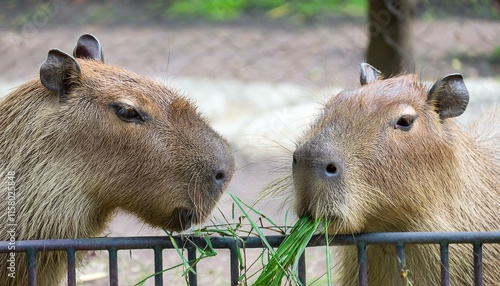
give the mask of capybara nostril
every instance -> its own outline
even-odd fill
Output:
[[[328,176],[334,176],[338,174],[338,169],[336,165],[337,164],[331,163],[327,165],[325,169],[326,173],[324,173]]]
[[[222,186],[226,181],[227,176],[226,175],[226,171],[222,170],[218,170],[220,171],[216,171],[214,176],[213,177],[215,184],[219,186]]]
[[[225,178],[225,172],[223,171],[219,171],[215,176],[216,181],[223,181]]]
[[[339,162],[338,164],[336,160],[326,160],[317,163],[314,165],[314,169],[320,179],[325,180],[325,182],[329,182],[334,183],[338,180],[340,180],[341,170],[341,165]]]
[[[235,164],[234,158],[229,148],[227,150],[219,152],[222,154],[226,154],[221,156],[216,164],[212,165],[212,169],[210,174],[210,178],[212,182],[217,190],[223,191],[234,174]]]
[[[313,143],[315,144],[307,144],[302,146],[295,150],[294,155],[293,153],[292,167],[295,176],[306,178],[310,178],[313,177],[322,180],[330,181],[333,179],[339,179],[341,171],[341,163],[336,151],[331,146]]]

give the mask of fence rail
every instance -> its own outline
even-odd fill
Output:
[[[367,279],[366,246],[373,244],[395,244],[401,266],[405,265],[405,244],[439,244],[441,253],[441,273],[442,285],[450,285],[448,254],[448,244],[464,243],[473,245],[475,285],[482,285],[482,244],[500,243],[500,232],[401,232],[399,233],[378,233],[336,236],[330,239],[328,244],[332,246],[357,245],[358,250],[359,272],[358,270],[359,285],[368,285]],[[143,249],[154,249],[155,273],[163,270],[162,255],[162,250],[176,248],[171,238],[163,236],[154,237],[132,237],[98,238],[66,239],[22,241],[16,241],[15,252],[26,252],[28,257],[28,265],[29,285],[36,285],[36,253],[44,251],[66,251],[68,259],[68,285],[76,285],[76,251],[87,250],[107,250],[109,254],[109,277],[110,285],[118,285],[118,269],[117,254],[118,250]],[[259,237],[241,237],[237,239],[230,237],[209,237],[213,249],[230,249],[230,262],[231,284],[237,286],[239,277],[238,258],[238,248],[263,248],[264,244]],[[204,237],[177,236],[172,238],[176,245],[183,245],[188,253],[188,261],[196,260],[196,247],[204,248],[208,244]],[[299,262],[299,279],[305,286],[306,276],[306,262],[303,254]],[[315,235],[309,242],[308,247],[322,246],[326,244],[325,237],[321,235]],[[278,247],[286,236],[265,236],[271,247]],[[7,241],[0,241],[0,253],[12,252]],[[189,272],[189,285],[197,285],[197,279],[195,273]],[[155,285],[163,285],[163,276],[158,274],[155,278]]]

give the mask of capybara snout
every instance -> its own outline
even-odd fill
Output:
[[[334,184],[340,180],[342,169],[342,162],[340,156],[335,151],[328,148],[317,148],[320,146],[314,143],[306,144],[294,151],[293,158],[293,173],[296,175],[300,175],[306,173],[310,176],[314,176],[320,180],[330,181]]]

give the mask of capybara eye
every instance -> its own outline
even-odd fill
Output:
[[[403,131],[408,131],[412,128],[413,124],[414,121],[416,117],[412,115],[402,115],[398,120],[395,127],[397,129],[399,129]]]
[[[143,122],[144,120],[140,113],[133,107],[128,105],[117,103],[112,103],[111,106],[117,116],[122,120],[126,122]]]

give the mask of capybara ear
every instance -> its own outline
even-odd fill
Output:
[[[469,94],[464,82],[461,74],[455,73],[457,74],[450,74],[437,81],[428,92],[427,100],[428,104],[432,105],[441,118],[442,119],[454,117],[461,115],[465,110],[468,104],[469,98]]]
[[[57,49],[53,49],[49,51],[47,59],[41,66],[40,71],[40,80],[44,87],[50,90],[58,93],[61,100],[66,100],[66,94],[73,85],[78,83],[80,78],[81,73],[80,66],[73,57]]]
[[[76,58],[97,60],[103,62],[104,62],[104,57],[100,43],[97,38],[92,35],[88,34],[84,34],[78,39],[77,44],[73,52],[73,56]]]
[[[369,64],[367,63],[361,63],[360,83],[361,85],[365,85],[370,83],[374,81],[383,79],[382,73],[378,70]]]

